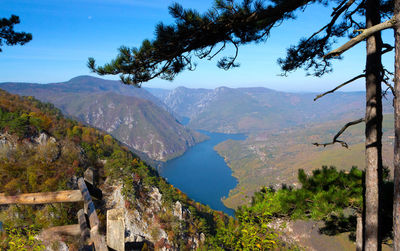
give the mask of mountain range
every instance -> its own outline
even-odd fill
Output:
[[[166,110],[168,109],[160,100],[144,89],[123,85],[120,81],[105,80],[88,76],[80,76],[66,82],[46,84],[22,83],[1,83],[0,88],[19,95],[33,96],[39,100],[52,103],[66,114],[82,122],[101,129],[109,133],[125,144],[147,161],[164,161],[179,156],[190,147],[207,137],[182,125]]]
[[[171,90],[147,89],[154,95],[164,102],[172,111],[181,116],[190,119],[188,124],[190,128],[216,132],[231,133],[251,133],[269,130],[279,130],[296,126],[331,121],[363,117],[365,112],[365,92],[338,92],[324,97],[314,102],[313,100],[318,93],[294,93],[282,92],[260,87],[254,88],[235,88],[221,87],[213,89],[193,89],[181,87]],[[384,113],[391,113],[393,109],[390,102],[384,102]]]

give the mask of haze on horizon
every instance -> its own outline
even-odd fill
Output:
[[[212,0],[203,1],[185,0],[174,1],[156,0],[149,2],[141,0],[99,0],[63,0],[57,1],[45,0],[38,2],[26,0],[5,0],[0,7],[0,17],[9,17],[12,13],[21,17],[21,23],[14,28],[18,31],[32,32],[33,40],[24,46],[6,47],[0,55],[0,82],[17,82],[48,83],[63,82],[80,75],[97,76],[91,73],[86,65],[88,57],[93,57],[101,64],[108,62],[116,55],[118,46],[125,45],[131,47],[138,47],[143,39],[154,37],[154,26],[160,22],[168,24],[173,22],[168,12],[168,6],[175,2],[181,3],[185,8],[193,8],[202,12],[212,5]],[[282,73],[276,62],[278,58],[285,56],[286,48],[323,26],[325,20],[320,23],[310,22],[311,19],[328,20],[331,8],[314,5],[307,8],[305,14],[274,29],[266,43],[256,44],[240,47],[238,61],[241,67],[225,71],[216,67],[218,56],[213,60],[197,60],[198,64],[196,71],[187,71],[181,74],[172,82],[156,79],[143,84],[143,87],[170,89],[180,86],[211,89],[221,86],[236,87],[264,87],[280,91],[299,92],[319,92],[328,90],[361,73],[364,67],[365,53],[363,43],[344,55],[344,60],[337,60],[333,65],[334,71],[320,78],[306,76],[305,72],[301,70],[290,74],[286,77],[278,76]],[[364,91],[364,82],[361,80],[341,89],[343,91]],[[393,65],[393,53],[386,53],[383,58],[386,65]],[[107,76],[106,79],[119,79],[118,76],[111,77]],[[385,39],[391,35],[384,32]]]

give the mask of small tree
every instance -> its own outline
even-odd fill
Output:
[[[319,229],[323,234],[334,235],[344,232],[351,232],[350,237],[356,240],[357,251],[362,249],[362,236],[363,230],[362,223],[363,201],[363,194],[365,190],[365,173],[354,167],[348,172],[340,171],[333,167],[327,167],[325,166],[320,169],[314,170],[311,175],[306,175],[303,170],[299,170],[298,177],[301,187],[297,189],[285,186],[278,190],[264,188],[259,192],[254,195],[251,206],[242,208],[237,212],[248,211],[257,214],[265,211],[270,213],[270,217],[275,218],[285,218],[293,220],[300,219],[311,219],[319,221],[322,220],[326,225]],[[389,181],[388,169],[385,169],[383,186],[382,188],[386,197],[382,205],[383,213],[382,236],[384,241],[389,241],[392,237],[392,205],[393,183]]]

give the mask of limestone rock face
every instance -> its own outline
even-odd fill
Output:
[[[33,140],[38,143],[38,144],[42,146],[43,145],[45,145],[49,143],[49,142],[54,143],[56,142],[56,139],[55,138],[50,136],[46,133],[42,132],[38,137]]]
[[[16,144],[17,138],[10,135],[11,134],[5,133],[4,134],[0,134],[0,156],[7,157],[8,153],[13,149],[14,149]]]
[[[130,202],[125,201],[122,192],[123,184],[116,184],[107,189],[103,190],[103,194],[106,202],[107,214],[107,219],[110,220],[113,227],[119,228],[123,223],[124,227],[124,237],[125,243],[131,243],[150,242],[156,245],[163,244],[155,249],[160,250],[178,250],[174,245],[172,240],[160,222],[160,218],[169,211],[172,217],[176,217],[179,221],[186,220],[186,215],[191,213],[183,207],[181,202],[177,201],[169,209],[164,206],[162,199],[162,195],[157,187],[146,187],[147,193],[146,201],[142,201],[136,198],[134,206],[128,206]],[[193,236],[187,236],[183,237],[188,245],[194,250],[198,248],[205,240],[205,235],[202,233],[198,233]],[[117,241],[115,237],[111,237],[110,242],[114,243],[113,249],[118,250],[124,250],[117,247],[118,244],[114,245]],[[111,230],[109,231],[115,233],[114,236],[122,236],[122,232]],[[109,230],[107,225],[107,233]],[[175,224],[182,224],[178,222]],[[109,243],[108,236],[107,243]]]
[[[125,225],[125,242],[141,242],[145,239],[149,240],[151,238],[151,234],[147,232],[148,228],[148,224],[142,219],[143,213],[139,210],[127,210],[125,206],[125,201],[122,194],[121,190],[123,185],[119,184],[111,188],[113,189],[112,194],[106,194],[107,202],[107,208],[108,210],[112,209],[121,208],[123,209],[123,218]]]
[[[183,219],[183,215],[182,204],[178,201],[177,200],[174,206],[174,210],[173,212],[174,216],[178,217],[180,221],[181,220]]]

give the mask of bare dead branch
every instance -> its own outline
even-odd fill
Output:
[[[345,82],[331,90],[319,95],[314,98],[314,102],[315,101],[320,98],[330,93],[332,93],[339,89],[340,88],[358,79],[365,77],[365,74],[361,74]]]
[[[337,57],[360,42],[366,39],[375,33],[386,29],[393,28],[396,23],[396,20],[393,16],[393,18],[384,22],[363,30],[360,34],[350,40],[338,48],[334,50],[333,50],[325,55],[324,58],[328,58]]]
[[[360,124],[358,123],[365,122],[365,120],[364,118],[360,118],[360,119],[353,121],[349,122],[343,126],[339,132],[335,135],[332,141],[333,142],[323,143],[311,143],[316,146],[321,146],[325,147],[329,145],[332,145],[336,143],[340,143],[343,147],[348,148],[348,144],[345,142],[337,139],[347,128],[353,125]]]
[[[386,96],[388,91],[390,88],[388,87],[383,91],[382,92],[382,97],[386,99],[387,100],[388,100]]]
[[[393,86],[385,79],[382,79],[382,81],[391,91],[393,95],[395,95],[395,91]]]
[[[381,55],[382,55],[393,50],[395,48],[389,44],[384,43],[382,46],[384,49],[383,51],[382,49]]]
[[[394,73],[390,71],[385,68],[383,69],[386,75],[387,74],[393,76],[394,74]]]

